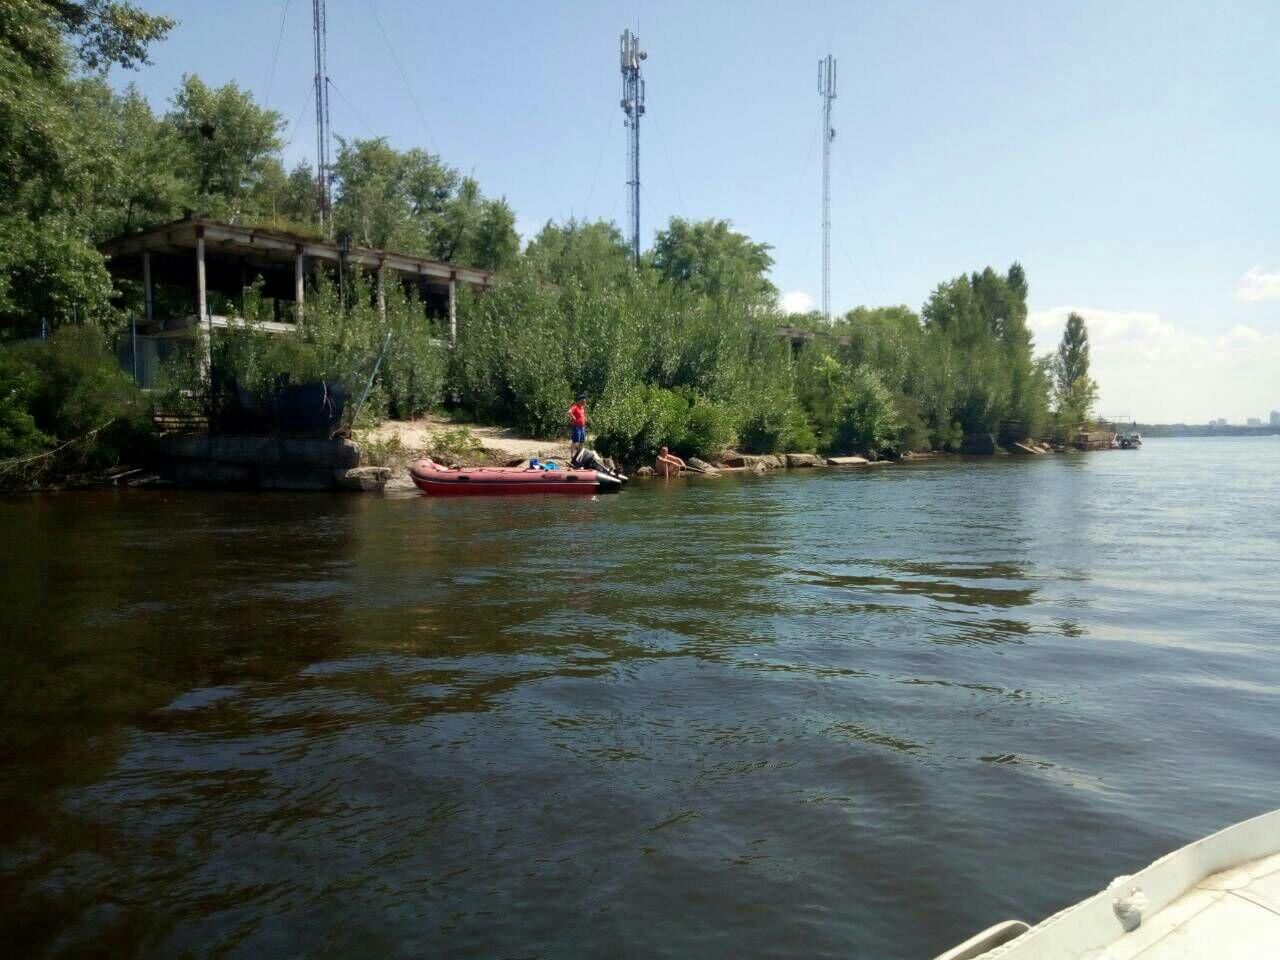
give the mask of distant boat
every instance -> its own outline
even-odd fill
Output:
[[[1140,433],[1135,431],[1125,434],[1117,434],[1116,443],[1118,449],[1139,449],[1142,445],[1142,438]]]
[[[1200,958],[1207,960],[1270,960],[1280,956],[1280,809],[1234,825],[1166,855],[1132,876],[1120,876],[1105,890],[1031,927],[1019,921],[1004,921],[939,956],[936,960],[1161,960]]]

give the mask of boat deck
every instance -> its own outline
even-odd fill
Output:
[[[1140,927],[1115,941],[1102,956],[1109,960],[1180,960],[1194,958],[1213,958],[1217,960],[1271,960],[1280,955],[1280,853],[1259,859],[1206,877],[1158,913],[1144,919]]]

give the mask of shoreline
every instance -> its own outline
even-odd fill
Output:
[[[427,417],[413,421],[387,420],[351,439],[308,440],[226,435],[164,434],[157,438],[155,454],[146,461],[116,465],[100,471],[64,475],[41,485],[4,490],[5,495],[72,492],[100,489],[159,489],[256,490],[260,492],[308,492],[397,493],[416,489],[407,472],[411,462],[426,457],[453,467],[519,466],[534,457],[550,462],[567,463],[571,446],[563,440],[542,440],[522,435],[512,428]],[[816,453],[741,453],[727,451],[709,461],[688,457],[689,468],[680,476],[761,475],[775,472],[835,470],[1012,457],[1019,458],[1054,452],[1046,446],[1018,444],[1019,450],[992,447],[992,453],[910,452],[894,458],[867,456],[826,456]],[[659,479],[651,466],[643,465],[627,471],[635,481]]]
[[[2,491],[7,495],[104,489],[196,489],[209,490],[397,492],[417,490],[407,472],[410,462],[426,457],[457,468],[515,467],[533,458],[564,464],[569,460],[569,442],[528,437],[511,428],[432,416],[410,421],[386,420],[348,440],[296,440],[260,437],[170,433],[157,438],[155,455],[143,462],[117,465],[97,472],[62,476],[40,486]],[[870,455],[829,456],[813,453],[750,454],[727,451],[707,462],[692,456],[681,476],[718,476],[816,470],[847,470],[898,465],[1032,457],[1055,453],[1094,452],[1030,441],[1001,447],[988,437],[979,450],[909,452],[893,458]],[[659,479],[648,464],[626,471],[636,481]]]

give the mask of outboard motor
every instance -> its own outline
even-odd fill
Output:
[[[621,483],[625,483],[629,480],[625,475],[612,471],[608,467],[594,450],[583,447],[571,460],[570,464],[572,468],[592,470],[617,480]]]

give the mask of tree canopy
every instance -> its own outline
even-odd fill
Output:
[[[541,276],[556,284],[565,284],[574,279],[583,282],[615,282],[631,269],[630,249],[617,225],[605,221],[585,222],[571,219],[560,225],[548,221],[526,248],[525,255]]]
[[[766,299],[776,295],[776,289],[768,279],[767,274],[773,263],[768,244],[753,241],[744,234],[732,230],[730,222],[721,218],[693,222],[674,216],[665,229],[658,232],[649,256],[650,264],[667,280],[712,296],[735,291]]]
[[[1073,424],[1087,421],[1091,416],[1098,392],[1096,383],[1089,376],[1090,358],[1090,349],[1087,329],[1083,318],[1077,312],[1070,312],[1053,363],[1055,400],[1059,417],[1064,423]]]
[[[398,250],[495,270],[512,263],[520,245],[514,229],[514,213],[504,199],[485,199],[477,182],[443,163],[439,157],[417,148],[397,152],[384,138],[340,140],[334,171],[334,217],[337,231],[349,233],[359,245]]]
[[[97,70],[115,64],[128,68],[144,62],[148,45],[168,32],[173,21],[143,13],[130,4],[103,0],[8,0],[0,6],[0,236],[0,332],[41,315],[57,320],[70,317],[79,309],[97,313],[106,309],[112,288],[92,236],[103,183],[110,181],[115,160],[103,126],[92,120],[102,99],[101,80],[77,81],[76,68]]]

